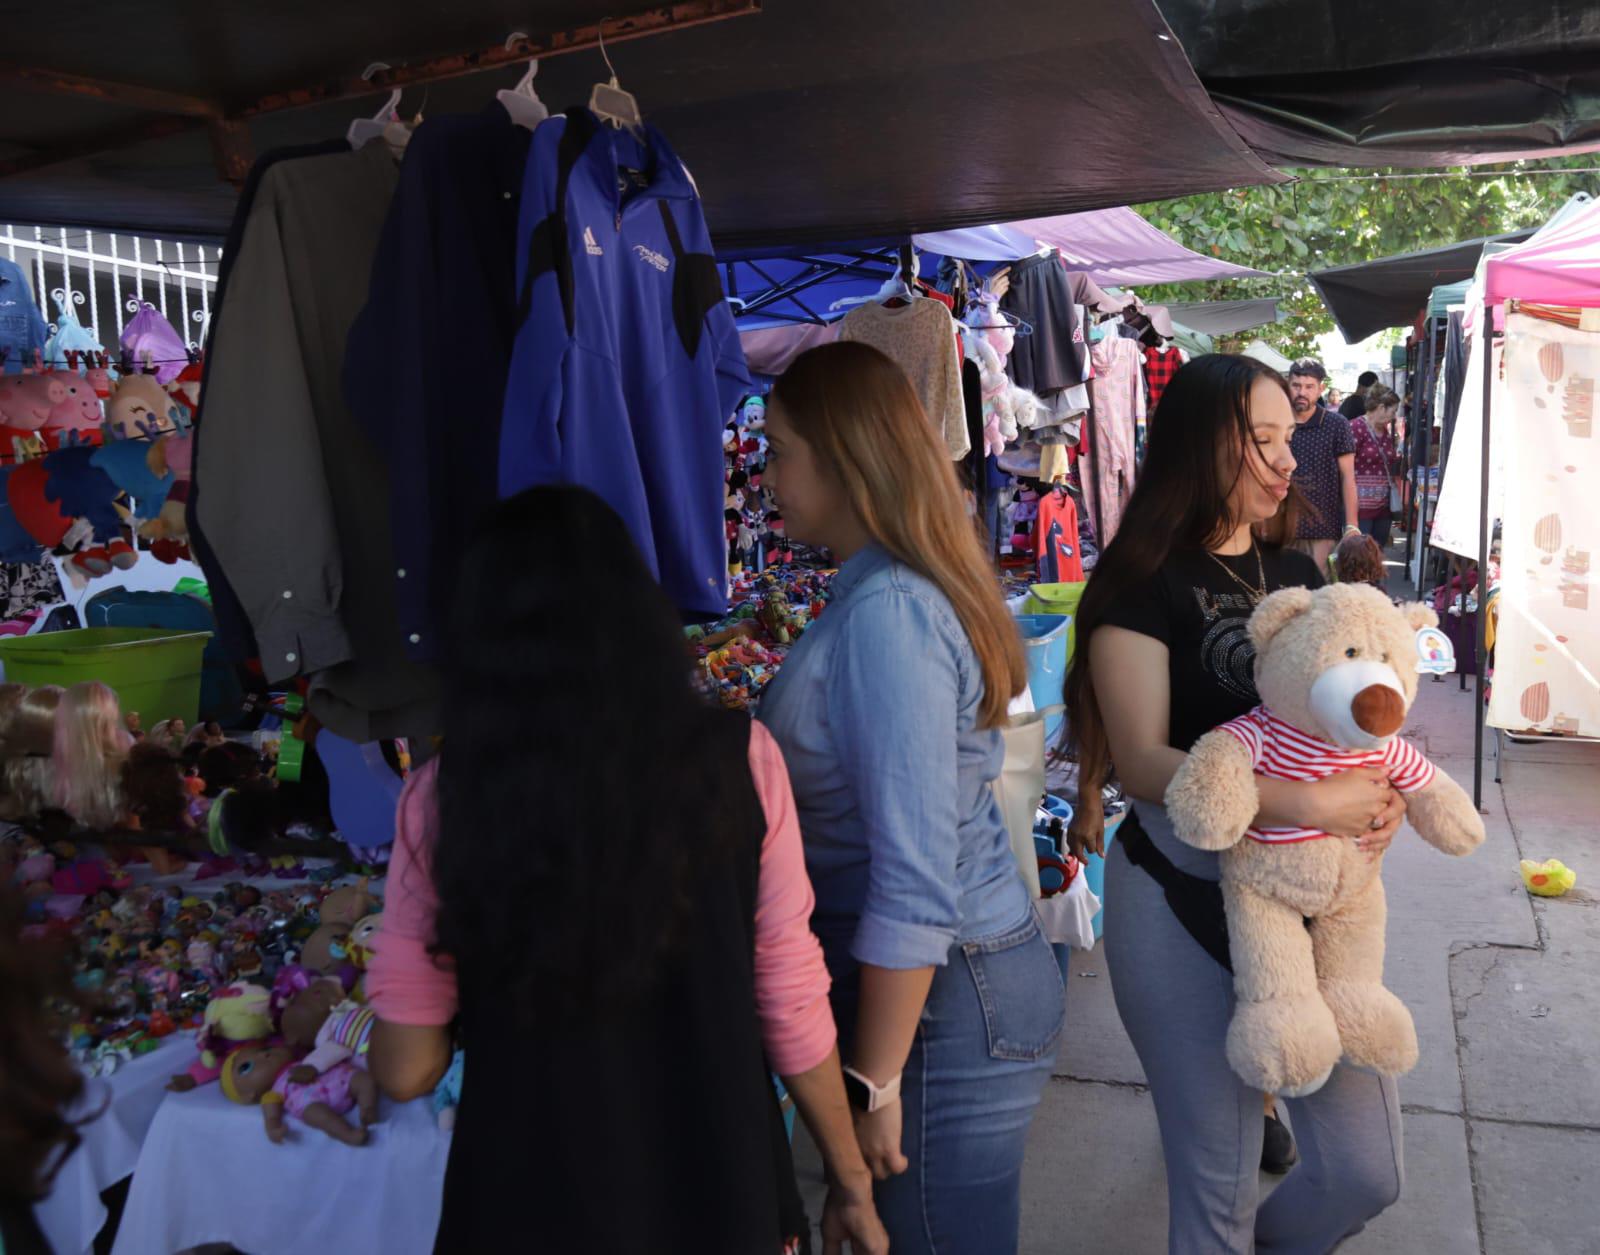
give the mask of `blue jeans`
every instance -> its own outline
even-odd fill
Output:
[[[1380,546],[1385,548],[1389,545],[1391,536],[1392,514],[1387,511],[1381,515],[1373,518],[1358,518],[1358,526],[1361,532],[1374,538]]]
[[[1016,1250],[1019,1238],[1020,1185],[1027,1132],[1056,1056],[1065,1018],[1064,993],[1059,966],[1034,917],[1005,936],[954,945],[944,966],[937,968],[904,1072],[902,1149],[910,1165],[907,1172],[875,1186],[875,1201],[896,1255],[1005,1255]],[[835,1011],[845,1052],[853,1039],[858,983],[851,975],[835,988]]]

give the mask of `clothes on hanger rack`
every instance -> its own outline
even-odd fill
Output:
[[[680,611],[711,616],[726,612],[728,595],[721,440],[724,424],[750,383],[734,320],[724,295],[697,191],[682,163],[659,132],[646,126],[643,139],[603,125],[588,109],[573,109],[540,125],[533,137],[524,177],[518,229],[517,284],[523,319],[515,339],[500,431],[498,481],[502,496],[539,483],[566,482],[590,486],[621,515],[646,560]],[[938,311],[948,324],[949,314],[934,302],[915,303]],[[945,343],[954,379],[954,360],[947,326]],[[957,382],[955,414],[962,416]]]
[[[1089,495],[1098,502],[1099,516],[1096,520],[1096,534],[1102,546],[1112,543],[1136,476],[1135,427],[1146,416],[1142,353],[1136,341],[1120,337],[1104,339],[1093,347],[1096,369],[1093,387],[1095,426],[1095,453],[1093,464],[1098,493]]]
[[[1085,578],[1079,547],[1078,507],[1064,485],[1040,493],[1034,532],[1034,544],[1039,582],[1044,583],[1078,582]]]
[[[396,559],[395,598],[398,611],[398,638],[412,659],[430,660],[442,653],[456,561],[485,509],[496,500],[500,423],[518,318],[514,259],[522,184],[532,135],[497,99],[477,114],[430,117],[414,131],[373,262],[366,302],[349,331],[342,373],[345,401],[386,461],[390,499],[389,520]]]
[[[258,183],[218,315],[227,332],[215,338],[208,361],[204,435],[195,456],[196,515],[250,622],[268,683],[311,676],[310,710],[327,728],[357,743],[437,731],[437,685],[433,673],[409,661],[395,632],[395,559],[388,516],[389,489],[382,457],[344,402],[340,378],[347,333],[367,296],[372,261],[399,175],[389,146],[373,143],[359,150],[279,161],[265,169]]]
[[[955,327],[949,309],[939,300],[920,298],[895,307],[871,302],[852,311],[840,324],[839,339],[868,343],[894,360],[906,372],[936,432],[940,433],[952,460],[964,459],[971,447],[967,431]]]
[[[190,485],[185,518],[190,548],[206,576],[221,643],[234,663],[244,664],[260,655],[252,622],[208,538],[198,510],[202,483],[197,476]],[[348,143],[342,139],[271,150],[257,159],[242,186],[220,259],[206,336],[206,358],[208,362],[217,343],[232,273],[261,181],[272,167],[281,162],[350,151]],[[204,390],[195,417],[191,457],[198,463],[205,409]]]
[[[1148,410],[1153,413],[1168,385],[1183,363],[1180,349],[1170,345],[1158,348],[1145,346],[1143,350],[1146,383],[1148,388]]]
[[[1090,377],[1087,336],[1071,280],[1058,255],[1052,252],[1021,259],[1010,266],[1010,285],[999,307],[1033,326],[1033,335],[1019,338],[1007,365],[1015,382],[1047,400],[1051,393],[1081,385]]]

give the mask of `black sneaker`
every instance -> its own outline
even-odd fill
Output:
[[[1284,1175],[1294,1166],[1298,1159],[1297,1149],[1290,1131],[1273,1113],[1265,1116],[1264,1136],[1260,1170],[1273,1175]]]

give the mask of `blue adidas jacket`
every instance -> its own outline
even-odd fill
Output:
[[[518,232],[517,277],[522,320],[515,340],[500,432],[499,487],[502,497],[540,483],[567,482],[590,487],[620,513],[646,560],[681,611],[710,616],[726,612],[727,591],[722,428],[750,383],[731,311],[726,303],[696,191],[682,164],[659,133],[649,128],[645,143],[599,122],[584,109],[542,123],[534,134],[524,177]]]

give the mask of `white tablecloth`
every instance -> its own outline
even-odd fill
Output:
[[[428,1099],[397,1105],[383,1100],[382,1117],[365,1147],[346,1146],[290,1117],[291,1138],[280,1146],[267,1141],[260,1109],[230,1103],[215,1084],[188,1093],[169,1095],[148,1131],[114,1248],[114,1255],[164,1255],[207,1243],[228,1243],[250,1255],[301,1255],[305,1252],[338,1252],[342,1255],[426,1255],[434,1249],[450,1135],[440,1131]]]
[[[185,1071],[196,1056],[192,1032],[168,1038],[160,1048],[131,1060],[109,1076],[89,1079],[83,1097],[72,1114],[78,1118],[107,1104],[103,1114],[79,1130],[83,1142],[61,1167],[49,1198],[36,1206],[36,1216],[56,1255],[85,1255],[108,1217],[99,1194],[134,1171],[145,1136],[165,1095],[165,1084],[171,1075]]]

